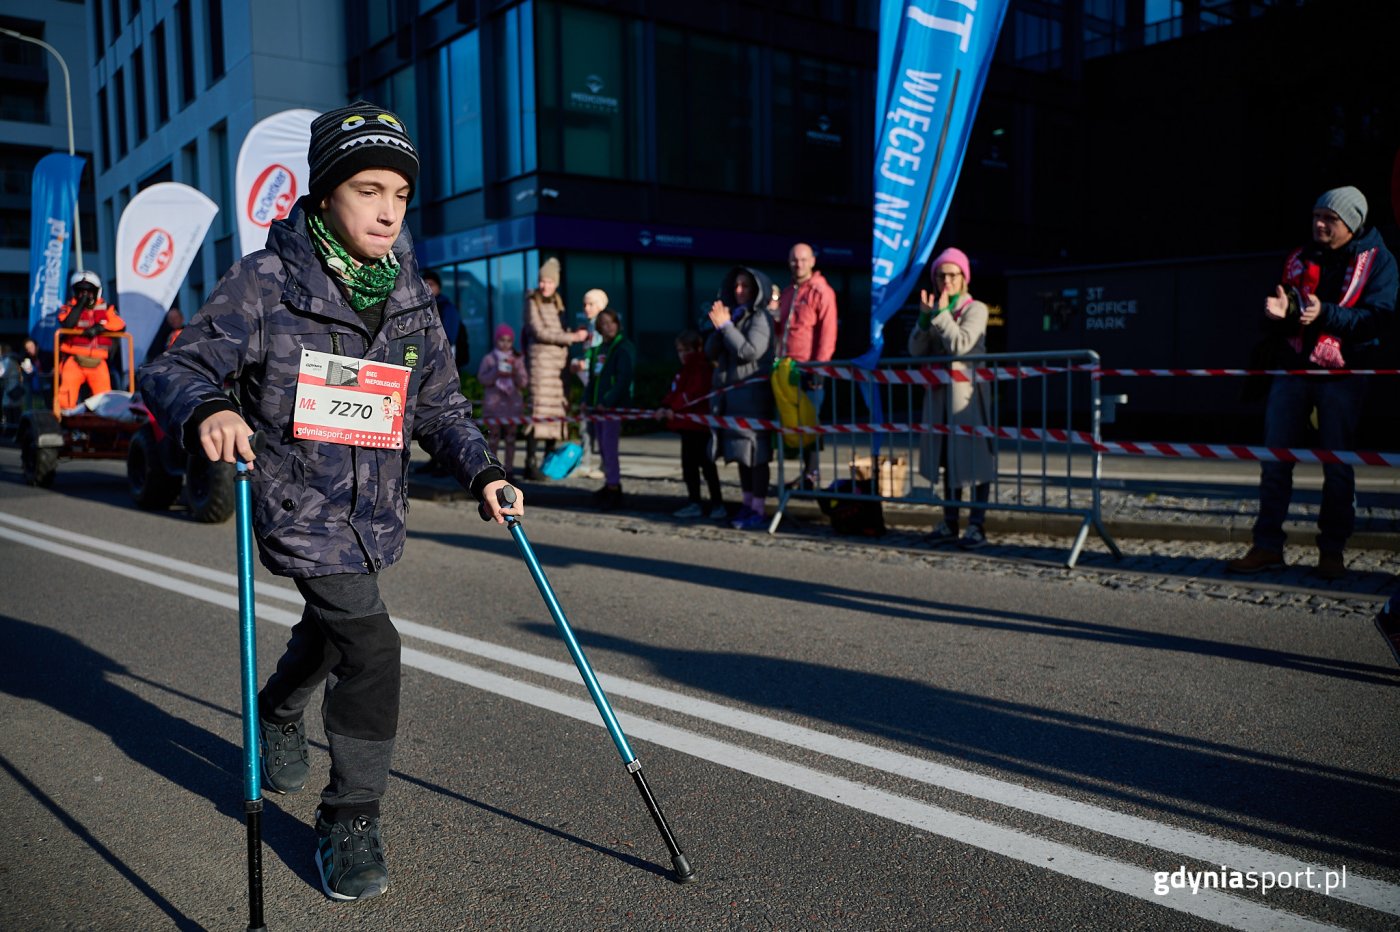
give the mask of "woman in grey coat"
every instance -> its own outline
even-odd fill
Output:
[[[911,356],[959,356],[984,354],[988,307],[970,296],[970,262],[962,251],[952,247],[941,252],[932,265],[933,293],[921,290],[921,314],[909,338],[908,351]],[[945,443],[940,433],[923,434],[920,474],[934,481],[942,464],[946,500],[961,500],[964,487],[972,486],[974,503],[989,501],[990,483],[996,480],[995,450],[991,437],[952,434]],[[991,396],[988,382],[959,382],[930,386],[925,394],[924,421],[961,427],[987,427],[990,423]],[[955,542],[965,548],[977,548],[986,543],[984,529],[985,509],[972,508],[967,532],[958,537],[958,508],[947,507],[944,521],[924,538],[933,545]],[[974,366],[955,361],[948,366],[955,372],[970,372]]]
[[[705,342],[706,357],[716,366],[712,383],[717,392],[710,403],[713,415],[723,417],[772,419],[774,405],[769,377],[774,360],[773,321],[765,305],[771,288],[765,275],[750,268],[734,267],[726,276],[708,315],[715,328]],[[714,432],[715,458],[738,464],[744,504],[731,521],[733,527],[746,530],[766,527],[765,500],[768,491],[772,433],[767,430],[725,427]]]

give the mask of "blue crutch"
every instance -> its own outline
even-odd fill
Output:
[[[243,740],[244,746],[243,776],[244,804],[247,840],[249,917],[248,932],[264,931],[261,823],[263,807],[259,753],[259,736],[257,702],[257,671],[255,629],[255,605],[253,583],[253,541],[251,519],[251,477],[248,465],[240,459],[236,465],[236,510],[241,659]],[[255,454],[263,448],[263,435],[259,432],[250,438]]]
[[[507,514],[507,525],[580,674],[627,769],[631,775],[669,851],[674,869],[674,879],[680,883],[690,883],[696,876],[687,858],[680,848],[643,775],[641,763],[633,752],[599,683],[535,555],[518,518]],[[516,501],[515,489],[507,485],[498,492],[498,501],[507,508]],[[490,521],[490,513],[484,503],[478,507],[482,518]]]

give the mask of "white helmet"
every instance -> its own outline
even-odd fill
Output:
[[[100,297],[102,286],[101,280],[97,273],[91,270],[80,270],[73,273],[70,277],[70,291],[81,284],[89,285],[97,290]]]

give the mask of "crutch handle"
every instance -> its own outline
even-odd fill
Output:
[[[513,486],[508,484],[497,490],[497,501],[504,509],[511,506],[517,501],[517,493]],[[478,507],[479,515],[484,522],[492,520],[492,513],[485,502],[481,502]],[[507,516],[507,523],[518,521],[516,516]]]
[[[249,442],[255,457],[262,454],[266,446],[266,436],[264,431],[258,430],[249,436]],[[249,469],[248,464],[243,461],[240,457],[236,457],[236,471],[240,474],[246,473]]]

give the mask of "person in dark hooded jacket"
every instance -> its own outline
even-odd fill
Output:
[[[1396,261],[1373,226],[1367,227],[1367,201],[1359,189],[1348,186],[1324,192],[1312,210],[1312,242],[1293,251],[1286,259],[1282,281],[1266,299],[1261,317],[1271,348],[1271,369],[1366,369],[1383,365],[1384,340],[1393,327],[1398,279]],[[1311,412],[1316,411],[1317,440],[1323,450],[1353,451],[1368,381],[1365,375],[1340,374],[1324,376],[1273,376],[1265,412],[1265,445],[1274,449],[1307,447],[1307,427]],[[1283,568],[1286,535],[1283,527],[1292,493],[1293,463],[1263,461],[1261,467],[1259,514],[1253,529],[1253,544],[1245,555],[1226,564],[1227,572],[1248,574]],[[1354,467],[1340,462],[1323,464],[1324,483],[1318,521],[1316,574],[1331,581],[1345,577],[1344,547],[1355,526]]]
[[[773,320],[767,308],[771,288],[766,276],[750,268],[736,267],[727,274],[707,316],[716,329],[706,338],[705,356],[714,363],[712,411],[713,416],[772,420],[774,404],[769,376],[774,362]],[[771,431],[735,425],[715,430],[715,458],[738,464],[743,504],[730,523],[734,528],[749,530],[766,527],[765,507],[772,450]]]
[[[236,262],[170,349],[140,369],[141,394],[165,429],[214,461],[256,460],[249,438],[256,430],[266,438],[253,472],[254,531],[265,567],[294,581],[307,603],[283,656],[258,697],[264,784],[277,793],[299,793],[310,773],[303,713],[314,692],[326,689],[322,709],[332,766],[316,817],[317,866],[328,897],[354,901],[384,892],[389,882],[378,821],[397,729],[400,692],[400,640],[379,594],[379,576],[403,551],[410,441],[416,440],[469,488],[497,522],[523,511],[523,496],[507,509],[496,501],[506,482],[458,388],[458,370],[402,221],[418,175],[418,155],[397,116],[363,100],[317,117],[311,126],[309,194],[270,229],[267,247]],[[236,388],[236,402],[223,393],[226,380]]]

